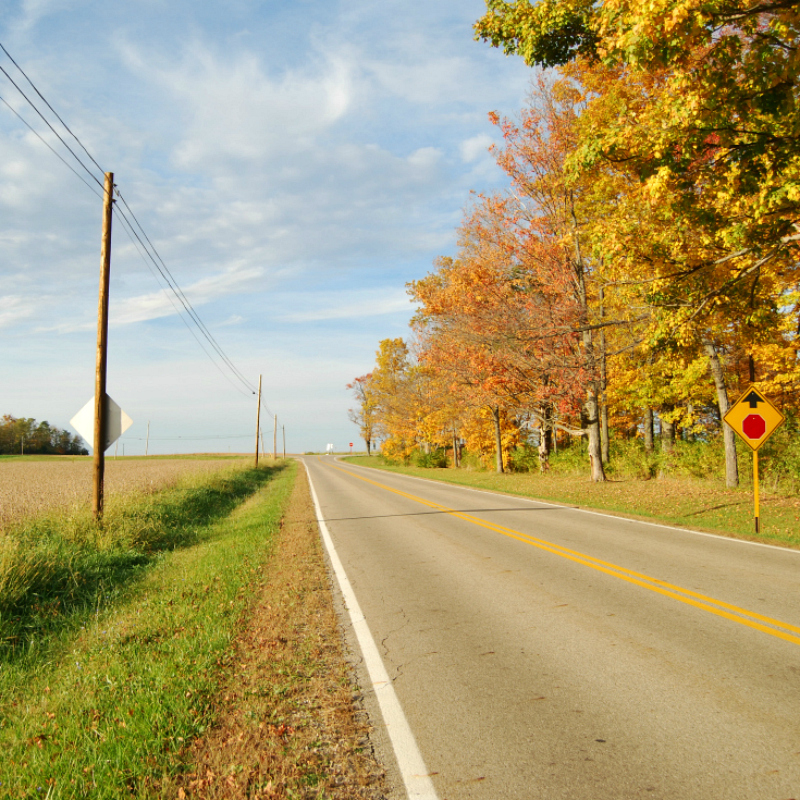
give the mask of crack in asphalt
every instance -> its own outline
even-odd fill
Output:
[[[400,608],[398,612],[403,618],[404,622],[397,627],[389,631],[381,640],[381,646],[384,650],[383,657],[385,661],[392,663],[395,674],[391,679],[393,683],[402,673],[403,663],[395,664],[390,656],[389,647],[387,643],[389,638],[404,628],[409,624],[410,620],[407,616],[403,608]]]

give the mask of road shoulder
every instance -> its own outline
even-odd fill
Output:
[[[317,798],[379,800],[390,797],[386,775],[374,752],[370,734],[370,713],[362,704],[360,690],[353,684],[355,658],[348,657],[334,598],[329,569],[325,560],[305,472],[300,470],[274,550],[242,629],[230,649],[215,705],[216,722],[187,752],[188,771],[172,789],[170,796],[206,798]]]

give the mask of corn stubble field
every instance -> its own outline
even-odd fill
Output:
[[[45,459],[0,459],[0,530],[31,516],[60,511],[68,513],[84,508],[91,502],[93,467],[92,458],[53,457]],[[153,492],[173,485],[184,475],[217,472],[228,460],[237,463],[239,459],[191,459],[181,458],[119,459],[107,458],[105,466],[105,495],[109,498],[140,492]]]

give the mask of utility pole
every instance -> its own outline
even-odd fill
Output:
[[[285,425],[282,425],[283,448],[283,457],[285,461],[286,455],[285,432]]]
[[[150,425],[150,421],[148,421],[147,428],[146,446],[146,450],[145,455],[148,456],[149,450],[149,439]]]
[[[277,448],[276,444],[277,436],[277,415],[275,415],[274,418],[273,443],[273,460],[277,460]]]
[[[262,381],[262,376],[259,375],[258,397],[257,416],[255,451],[255,467],[258,468],[259,448],[260,420],[261,397]]]
[[[105,173],[101,250],[101,261],[98,308],[98,327],[96,361],[95,400],[94,452],[93,514],[96,521],[102,520],[104,501],[104,459],[107,423],[106,416],[106,386],[107,364],[109,290],[113,192],[113,173]]]

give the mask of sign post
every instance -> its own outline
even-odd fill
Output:
[[[763,445],[776,429],[784,423],[785,417],[768,399],[765,395],[751,385],[725,415],[724,420],[733,430],[753,451],[754,509],[755,530],[757,534],[760,530],[759,475],[758,449]]]

